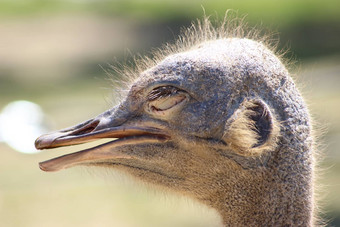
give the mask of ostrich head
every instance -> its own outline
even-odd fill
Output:
[[[244,36],[239,28],[228,29],[224,23],[219,29],[214,29],[207,19],[204,23],[191,27],[176,45],[168,47],[152,61],[150,60],[129,86],[128,92],[118,105],[94,118],[73,127],[39,137],[36,141],[36,148],[46,149],[83,143],[103,138],[113,138],[113,141],[91,148],[59,157],[40,163],[40,168],[45,171],[55,171],[79,165],[90,165],[110,167],[121,170],[143,181],[162,186],[198,200],[218,210],[222,217],[225,225],[245,224],[268,225],[311,225],[313,208],[312,171],[313,166],[311,130],[308,113],[303,100],[279,57],[260,40],[256,41]],[[239,34],[234,36],[236,29]]]

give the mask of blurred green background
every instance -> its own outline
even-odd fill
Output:
[[[109,81],[106,70],[110,70],[109,64],[116,62],[129,63],[132,54],[148,54],[154,48],[159,48],[163,42],[172,42],[178,35],[181,27],[189,25],[192,20],[202,17],[204,8],[207,15],[218,15],[221,19],[227,9],[235,9],[240,16],[247,15],[246,20],[251,26],[260,25],[270,31],[278,32],[281,47],[289,50],[287,57],[297,62],[291,71],[304,94],[318,127],[324,131],[319,138],[324,145],[321,165],[323,174],[318,183],[324,186],[320,193],[323,209],[322,216],[329,222],[328,226],[340,226],[340,113],[340,18],[340,1],[336,0],[319,1],[315,0],[264,0],[250,1],[213,0],[201,1],[165,0],[161,1],[151,0],[97,0],[0,0],[0,110],[9,103],[18,100],[28,100],[39,104],[46,114],[49,129],[54,130],[73,125],[96,115],[115,103],[114,88]],[[35,154],[23,154],[12,149],[5,143],[0,143],[0,226],[206,226],[218,226],[219,220],[214,211],[185,198],[158,192],[135,183],[119,173],[98,169],[75,168],[55,173],[45,173],[39,170],[37,162],[81,148],[63,148]]]

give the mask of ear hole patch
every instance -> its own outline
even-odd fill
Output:
[[[254,100],[245,100],[228,120],[227,120],[223,138],[222,138],[234,152],[242,155],[251,156],[259,154],[271,148],[276,145],[276,139],[278,135],[279,126],[275,119],[275,118],[269,107],[261,100],[256,99]]]
[[[253,147],[257,147],[262,145],[268,140],[272,127],[272,121],[271,117],[270,112],[268,112],[264,106],[259,103],[254,103],[254,107],[250,107],[251,112],[252,112],[249,117],[254,123],[254,127],[253,129],[258,135],[258,141],[257,143],[253,145]]]

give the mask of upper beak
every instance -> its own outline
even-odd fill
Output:
[[[84,143],[103,138],[121,138],[98,146],[74,153],[55,158],[38,164],[40,168],[45,171],[55,171],[76,165],[94,162],[103,162],[110,159],[123,158],[128,159],[132,157],[120,151],[117,147],[128,145],[133,145],[147,143],[161,143],[167,141],[169,135],[160,127],[156,127],[153,125],[142,124],[125,126],[121,122],[122,118],[117,116],[110,110],[102,114],[95,118],[69,128],[51,133],[43,135],[36,139],[35,143],[36,149],[47,149]],[[126,121],[126,116],[124,121]]]

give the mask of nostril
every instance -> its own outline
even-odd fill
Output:
[[[71,133],[70,135],[81,135],[85,134],[90,133],[95,130],[95,129],[98,125],[99,124],[99,120],[95,120],[91,122],[90,123],[85,125],[81,128]]]

